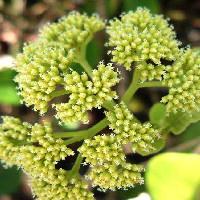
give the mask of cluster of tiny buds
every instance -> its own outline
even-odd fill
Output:
[[[110,101],[117,98],[116,91],[112,91],[112,87],[119,82],[118,73],[113,70],[112,64],[104,65],[102,61],[97,67],[97,69],[92,70],[92,80],[89,80],[88,74],[84,73],[81,75],[74,71],[65,75],[64,80],[65,90],[70,94],[68,103],[63,103],[54,105],[58,114],[55,116],[63,122],[72,122],[81,121],[84,123],[88,123],[88,118],[87,111],[92,110],[92,108],[101,108],[102,104],[106,101]]]
[[[162,59],[171,60],[175,60],[179,52],[178,46],[181,44],[175,39],[175,35],[172,27],[168,25],[168,22],[161,16],[157,15],[153,16],[147,9],[138,8],[135,12],[130,11],[129,13],[122,15],[121,20],[115,18],[106,29],[110,37],[107,45],[115,49],[109,52],[113,55],[112,61],[120,64],[124,66],[127,70],[131,70],[131,63],[136,62],[145,61],[151,59],[155,64],[160,64]]]
[[[106,189],[115,190],[121,188],[125,189],[139,183],[142,184],[143,180],[141,173],[145,169],[139,165],[133,165],[126,162],[125,154],[124,153],[122,144],[118,143],[115,135],[100,135],[93,138],[85,140],[83,145],[79,148],[79,152],[86,158],[85,162],[90,164],[91,168],[89,172],[85,177],[91,181],[94,187],[98,186],[100,190],[108,190]]]
[[[197,52],[194,51],[190,49],[187,49],[182,52],[180,59],[176,60],[173,65],[167,69],[167,71],[164,76],[163,84],[167,85],[169,88],[169,93],[168,95],[163,97],[161,102],[167,104],[166,108],[168,113],[173,112],[183,111],[184,112],[191,113],[195,111],[199,111],[200,101],[200,58]]]
[[[87,189],[87,185],[84,181],[77,179],[68,180],[66,171],[61,169],[57,170],[54,165],[59,161],[65,159],[67,156],[74,155],[73,151],[67,147],[61,139],[55,139],[52,134],[52,130],[49,124],[42,125],[38,124],[33,125],[26,123],[22,123],[18,118],[10,117],[4,117],[3,122],[0,127],[0,159],[9,166],[16,165],[24,170],[24,172],[28,174],[31,180],[32,185],[31,186],[34,193],[40,200],[49,199],[53,200],[62,199],[93,199],[93,195]]]
[[[27,106],[34,106],[34,110],[39,110],[41,114],[45,113],[48,109],[48,103],[52,98],[52,94],[56,89],[58,85],[62,85],[63,81],[63,73],[66,73],[67,69],[69,69],[71,63],[80,61],[79,56],[82,52],[80,52],[92,38],[93,35],[98,31],[104,28],[104,22],[96,15],[89,17],[84,14],[82,15],[77,12],[71,12],[68,16],[63,18],[57,23],[50,24],[44,27],[41,31],[38,39],[36,42],[26,45],[23,49],[23,53],[18,55],[16,61],[18,75],[16,76],[15,81],[19,84],[20,94]]]
[[[149,151],[153,150],[153,145],[152,145],[160,136],[159,130],[156,129],[152,127],[152,126],[149,122],[142,124],[136,121],[133,117],[126,105],[122,102],[121,103],[116,105],[112,111],[110,111],[106,112],[107,119],[108,119],[110,123],[110,127],[116,135],[116,140],[120,143],[124,145],[130,143],[132,143],[132,148],[134,152],[136,152],[142,149],[148,152]]]

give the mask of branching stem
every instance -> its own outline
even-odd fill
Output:
[[[83,160],[83,158],[80,153],[79,153],[73,166],[71,170],[69,171],[68,176],[69,180],[72,176],[73,178],[76,174],[77,176],[81,165],[81,163]]]
[[[58,97],[69,93],[64,89],[61,90],[59,90],[52,92],[50,96],[51,96],[51,99],[56,98],[54,97]]]
[[[150,81],[152,82],[147,82],[141,83],[139,84],[139,88],[152,87],[168,87],[161,82],[163,81]]]
[[[139,79],[139,70],[135,69],[131,83],[125,93],[122,98],[122,101],[127,104],[129,103],[132,97],[138,89],[139,87],[138,83]]]
[[[92,77],[92,69],[90,65],[86,59],[81,57],[78,61],[79,65],[80,63],[81,65],[86,72],[89,76],[91,79]]]
[[[96,124],[90,128],[86,130],[78,131],[65,132],[57,133],[54,134],[54,137],[59,138],[65,138],[72,137],[69,139],[65,140],[65,144],[67,145],[72,144],[79,141],[89,138],[93,137],[95,135],[102,130],[108,125],[108,122],[106,118],[103,119]]]

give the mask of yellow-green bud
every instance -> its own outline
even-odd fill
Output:
[[[69,74],[66,74],[64,78],[66,91],[70,93],[69,100],[67,103],[63,103],[54,105],[57,112],[56,117],[62,121],[60,122],[72,122],[81,121],[87,124],[88,120],[87,111],[92,110],[92,108],[101,108],[103,103],[107,101],[118,98],[116,92],[112,90],[112,86],[116,85],[119,82],[118,73],[114,71],[112,65],[108,64],[107,66],[102,63],[100,63],[95,70],[92,71],[92,81],[90,81],[86,73],[84,73],[81,75],[76,72],[77,71],[73,71]]]
[[[186,49],[188,50],[183,51],[180,57],[173,65],[168,68],[164,76],[164,80],[163,83],[169,87],[169,93],[168,95],[163,97],[161,101],[161,102],[166,104],[167,113],[180,111],[182,112],[186,112],[190,113],[195,111],[199,111],[200,105],[200,58],[198,52],[196,52],[190,49]]]
[[[161,59],[172,60],[176,60],[179,53],[179,48],[178,50],[179,43],[175,38],[175,34],[172,26],[169,26],[168,22],[160,15],[152,15],[147,9],[139,8],[134,12],[130,11],[129,13],[121,16],[121,20],[116,19],[112,20],[106,30],[110,37],[107,45],[115,48],[110,52],[113,56],[112,61],[120,64],[124,66],[127,70],[131,70],[131,64],[134,62],[152,60],[156,64],[161,64]]]
[[[123,102],[121,103],[116,105],[112,111],[110,111],[106,112],[107,119],[108,119],[110,123],[109,125],[110,127],[116,135],[116,138],[119,143],[124,144],[132,143],[133,149],[135,151],[142,149],[148,152],[154,148],[152,144],[153,144],[155,140],[159,138],[159,130],[153,128],[151,124],[149,122],[142,124],[136,121],[124,103]]]

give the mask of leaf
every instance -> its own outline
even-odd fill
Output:
[[[159,7],[159,1],[157,0],[124,0],[123,3],[123,9],[124,11],[135,10],[138,8],[136,7],[145,7],[149,9],[152,13],[158,13],[160,8],[159,9],[160,5]]]
[[[143,156],[146,156],[157,153],[158,152],[164,148],[166,143],[167,135],[168,134],[163,134],[161,138],[159,140],[153,141],[155,142],[151,145],[155,148],[153,150],[149,151],[148,152],[144,151],[144,148],[138,149],[137,148],[137,153]]]
[[[20,99],[17,93],[16,85],[15,84],[13,80],[14,76],[15,76],[15,72],[11,70],[2,70],[4,71],[0,71],[0,102],[1,104],[5,104],[18,105],[20,103]]]
[[[200,122],[196,122],[198,123],[191,124],[181,135],[182,136],[178,136],[180,137],[178,138],[180,142],[185,142],[193,139],[196,138],[200,137]]]
[[[165,119],[165,124],[169,131],[170,131],[176,135],[178,135],[182,133],[189,125],[196,122],[200,120],[200,112],[194,112],[191,114],[190,114],[183,112],[177,112],[179,113],[171,114]]]
[[[189,125],[196,122],[200,120],[200,112],[187,113],[185,112],[170,113],[167,115],[165,107],[165,105],[161,103],[157,103],[151,108],[149,114],[150,122],[154,125],[168,132],[172,132],[173,134],[178,135],[182,133]]]
[[[137,196],[141,193],[145,191],[145,186],[143,185],[135,185],[134,188],[130,188],[126,190],[124,190],[122,189],[117,191],[118,197],[119,195],[119,200],[127,200],[129,199]]]
[[[101,55],[102,53],[101,49],[104,47],[102,46],[94,39],[95,40],[93,40],[88,44],[87,48],[86,57],[89,63],[91,64],[92,68],[96,68],[97,65],[100,60]]]
[[[154,104],[150,110],[149,114],[150,122],[154,125],[159,125],[157,126],[161,127],[165,119],[166,113],[166,109],[164,105],[165,104],[159,103],[155,103],[157,104]]]
[[[120,1],[116,0],[106,0],[105,3],[106,13],[109,18],[113,16],[115,14],[117,10],[120,5]]]
[[[11,168],[5,169],[0,165],[0,195],[10,194],[16,192],[18,189],[20,185],[21,179],[21,171],[17,170],[16,166]]]
[[[150,160],[148,164],[145,178],[147,187],[151,195],[153,200],[198,200],[197,195],[199,191],[200,181],[200,175],[199,171],[200,167],[200,155],[196,154],[174,153],[165,153],[157,156]]]

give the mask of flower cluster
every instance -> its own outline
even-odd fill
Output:
[[[118,97],[115,91],[112,91],[112,86],[119,82],[118,73],[114,71],[111,63],[106,66],[101,62],[97,67],[97,69],[92,70],[92,81],[90,81],[86,73],[79,75],[76,71],[72,71],[70,74],[66,74],[64,78],[66,92],[70,93],[69,100],[67,103],[63,103],[55,105],[57,113],[56,117],[63,122],[70,122],[81,121],[87,124],[88,118],[87,111],[93,108],[100,108],[105,101],[109,101]]]
[[[167,85],[169,88],[169,93],[168,95],[163,97],[161,102],[165,103],[167,105],[166,108],[168,113],[172,112],[174,113],[180,111],[190,113],[195,111],[199,111],[200,101],[200,58],[197,52],[194,51],[190,49],[188,49],[183,51],[180,58],[171,66],[166,69],[166,72],[164,76],[163,84]]]
[[[146,81],[151,81],[156,80],[161,81],[163,76],[164,75],[166,71],[164,70],[169,66],[167,66],[160,64],[155,66],[154,64],[145,62],[144,60],[143,62],[139,62],[136,66],[137,70],[140,72],[140,76],[139,79],[141,83],[145,82]]]
[[[151,124],[149,122],[142,124],[136,121],[133,117],[126,105],[122,102],[121,103],[116,105],[112,111],[108,111],[106,114],[107,118],[108,119],[110,123],[110,127],[116,135],[116,140],[120,143],[124,145],[130,143],[132,143],[132,147],[134,152],[136,151],[136,152],[141,149],[146,151],[147,152],[153,150],[154,147],[151,145],[160,137],[159,130],[153,128]]]
[[[90,164],[92,166],[102,165],[106,162],[112,162],[118,164],[125,160],[125,155],[123,152],[122,145],[120,144],[116,141],[116,137],[113,135],[98,135],[91,139],[87,139],[85,140],[83,145],[79,148],[79,153],[80,151],[85,158],[86,158],[85,162]]]
[[[63,199],[65,197],[68,199],[93,199],[91,194],[87,191],[87,185],[83,181],[76,179],[72,180],[68,180],[67,172],[61,169],[59,170],[55,169],[55,164],[66,157],[74,154],[72,150],[66,147],[62,139],[55,139],[52,134],[52,130],[49,124],[40,125],[36,124],[32,126],[28,123],[22,123],[19,119],[11,117],[3,117],[3,122],[0,127],[0,157],[3,162],[10,166],[15,165],[22,168],[31,178],[32,187],[35,194],[40,200],[49,199],[55,200],[59,199]],[[79,192],[79,196],[77,195]]]
[[[36,195],[39,200],[62,200],[67,199],[72,200],[70,199],[77,200],[94,200],[93,193],[89,192],[87,183],[79,178],[74,178],[67,182],[66,176],[64,170],[59,170],[63,172],[55,179],[59,179],[57,184],[53,184],[40,180],[34,179],[30,180],[31,185],[33,193],[34,194]]]
[[[120,165],[116,165],[111,163],[104,163],[104,165],[92,167],[90,173],[85,177],[93,182],[93,186],[99,186],[102,191],[109,190],[123,189],[127,189],[129,187],[134,187],[135,184],[143,184],[144,181],[140,173],[144,171],[144,169],[142,166],[123,162],[124,163],[120,163]]]
[[[38,40],[36,42],[26,45],[23,49],[23,53],[18,55],[16,62],[17,67],[16,68],[17,72],[19,72],[15,79],[15,81],[19,84],[20,94],[23,98],[23,100],[27,106],[34,106],[34,110],[39,110],[41,114],[45,113],[48,108],[48,103],[52,98],[52,94],[56,89],[58,85],[62,85],[63,81],[63,74],[70,66],[72,62],[79,62],[79,58],[82,50],[84,48],[95,33],[100,30],[104,28],[104,22],[96,16],[89,17],[86,15],[82,15],[76,12],[73,12],[67,16],[61,19],[58,23],[54,23],[46,26],[41,30]]]
[[[123,66],[129,71],[134,64],[133,80],[119,103],[114,102],[119,97],[114,88],[119,82],[121,78],[111,63],[106,65],[101,61],[94,70],[85,59],[87,45],[97,31],[103,30],[105,23],[97,15],[89,16],[73,12],[55,23],[49,24],[41,30],[38,38],[35,42],[25,45],[23,53],[17,56],[16,68],[18,73],[15,80],[18,84],[19,92],[27,106],[32,106],[42,114],[46,112],[53,98],[67,93],[69,98],[67,102],[52,104],[57,112],[55,116],[62,122],[73,122],[80,121],[84,123],[89,123],[88,112],[95,108],[105,108],[105,118],[93,126],[86,130],[55,133],[49,123],[37,124],[32,125],[13,117],[3,117],[3,122],[0,126],[0,159],[8,166],[16,165],[24,170],[29,176],[33,194],[40,200],[62,200],[66,199],[81,200],[91,200],[95,198],[88,188],[88,182],[102,190],[115,190],[121,188],[126,188],[143,183],[142,173],[145,171],[142,165],[128,163],[124,151],[126,144],[131,145],[133,153],[148,155],[159,150],[164,138],[161,131],[170,132],[172,127],[168,121],[176,119],[176,111],[181,116],[184,111],[184,116],[191,114],[194,118],[199,120],[200,93],[200,58],[197,53],[189,48],[181,50],[180,43],[175,38],[173,27],[160,15],[153,15],[146,9],[139,8],[134,12],[123,14],[120,19],[111,20],[106,28],[109,38],[107,45],[112,48],[109,52],[112,56],[112,61]],[[163,97],[161,102],[166,105],[166,115],[162,117],[168,120],[153,124],[160,129],[154,127],[150,122],[141,123],[128,109],[128,103],[139,88],[155,86],[169,87],[169,94]],[[82,145],[78,149],[79,154],[74,165],[71,170],[56,169],[56,164],[68,156],[73,156],[76,146],[68,147],[70,144],[84,140]],[[85,158],[84,164],[89,164],[90,168],[83,178],[79,173],[79,168]],[[81,74],[73,67],[76,62],[86,71]],[[102,129],[110,127],[111,133],[101,134]],[[186,128],[180,125],[177,132]],[[191,119],[187,123],[195,121]]]
[[[106,30],[110,37],[109,36],[108,46],[115,48],[111,51],[112,57],[113,55],[112,61],[122,65],[129,71],[133,62],[144,61],[152,60],[155,64],[161,64],[161,59],[172,60],[176,60],[179,50],[178,48],[179,44],[175,38],[175,34],[173,31],[173,27],[169,25],[167,21],[163,17],[159,15],[153,15],[146,9],[138,8],[135,13],[131,11],[127,14],[122,15],[121,20],[116,19],[112,20]]]
[[[99,136],[95,136],[94,138],[85,140],[84,144],[78,149],[85,158],[86,158],[85,162],[90,164],[91,168],[89,172],[86,176],[86,180],[87,179],[91,180],[94,187],[97,186],[103,191],[108,189],[113,190],[131,187],[138,183],[140,184],[144,183],[141,174],[144,170],[142,166],[128,163],[126,161],[125,155],[123,151],[123,147],[117,140],[115,135],[103,135]]]

